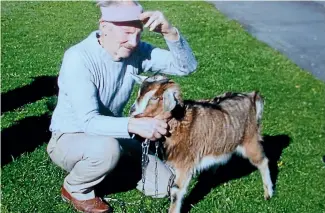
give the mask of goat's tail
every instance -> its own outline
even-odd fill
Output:
[[[258,91],[255,91],[251,93],[252,95],[253,101],[255,104],[256,117],[258,126],[260,126],[262,118],[262,116],[264,108],[264,100],[263,98]]]

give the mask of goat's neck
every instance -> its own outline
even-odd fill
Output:
[[[171,113],[172,115],[171,119],[168,122],[168,124],[170,128],[171,134],[175,129],[183,120],[186,116],[186,112],[185,108],[187,107],[183,106],[177,105]]]
[[[185,107],[186,108],[183,104],[183,106],[179,105],[175,105],[177,106],[172,110],[171,115],[172,113],[172,118],[176,119],[177,120],[182,120],[184,117],[186,113]]]

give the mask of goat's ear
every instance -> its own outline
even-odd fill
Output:
[[[130,73],[132,78],[137,82],[135,83],[142,84],[143,82],[147,77],[145,76],[138,75],[131,73]]]
[[[166,90],[163,95],[163,108],[165,112],[170,112],[175,108],[177,104],[177,100],[174,95],[174,91],[172,90]]]

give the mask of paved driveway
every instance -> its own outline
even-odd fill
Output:
[[[247,31],[257,38],[283,53],[300,67],[310,72],[319,79],[325,81],[325,2],[317,2],[313,1],[303,2],[295,1],[297,2],[286,1],[288,2],[278,1],[259,2],[253,1],[240,2],[228,1],[220,1],[216,2],[209,2],[214,4],[218,10],[226,15],[231,19],[236,20],[244,26]]]

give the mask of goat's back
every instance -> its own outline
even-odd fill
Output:
[[[260,120],[263,103],[261,98],[258,93],[226,93],[212,100],[196,102],[197,101],[184,101],[185,109],[185,113],[182,119],[178,120],[174,119],[170,121],[171,131],[171,137],[166,138],[168,160],[181,159],[185,165],[187,161],[194,161],[204,156],[213,155],[220,155],[233,152],[243,141],[246,135],[253,134],[258,128],[258,120]]]

